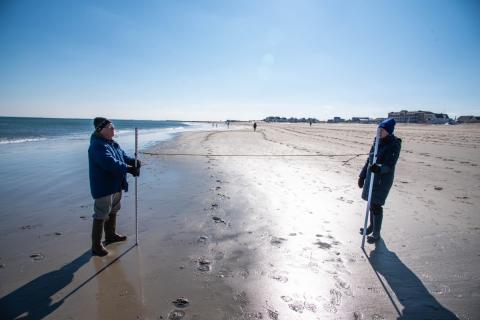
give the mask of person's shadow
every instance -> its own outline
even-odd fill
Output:
[[[33,280],[0,299],[0,319],[14,319],[21,316],[19,319],[41,319],[47,316],[64,303],[64,299],[52,304],[52,296],[63,288],[70,284],[76,271],[90,260],[91,256],[90,250],[87,251],[71,262],[58,269],[42,275]]]
[[[383,240],[383,238],[376,242],[375,248],[370,254],[369,260],[374,270],[384,277],[404,308],[401,313],[393,301],[392,302],[399,313],[399,319],[433,319],[437,320],[446,319],[459,319],[456,315],[444,307],[430,294],[421,281],[399,258],[394,252],[389,251]]]

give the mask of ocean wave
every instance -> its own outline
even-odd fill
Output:
[[[21,143],[34,142],[47,140],[47,138],[22,138],[20,139],[0,139],[0,145],[3,144],[17,144]]]

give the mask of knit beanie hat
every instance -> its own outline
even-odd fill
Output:
[[[379,127],[384,129],[390,134],[392,134],[393,133],[396,122],[395,121],[393,118],[389,118],[383,121],[379,124]]]
[[[106,118],[102,117],[96,117],[93,122],[94,126],[96,131],[99,132],[105,127],[112,122]]]

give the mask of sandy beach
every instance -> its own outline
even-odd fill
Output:
[[[88,189],[88,172],[75,168],[64,169],[75,180],[51,179],[48,187],[25,195],[19,185],[1,196],[5,212],[0,219],[0,309],[2,319],[205,319],[480,319],[480,241],[480,125],[396,125],[396,135],[404,140],[393,186],[384,208],[383,239],[375,245],[366,244],[364,252],[360,249],[361,239],[358,230],[363,224],[366,204],[360,197],[357,178],[373,140],[376,125],[344,124],[259,124],[256,133],[246,122],[212,131],[185,132],[140,154],[144,165],[139,184],[139,246],[134,246],[135,232],[133,178],[130,192],[124,194],[117,230],[129,236],[128,242],[108,246],[110,254],[104,258],[90,256],[90,240],[92,201]],[[188,305],[174,304],[177,298],[187,298]]]

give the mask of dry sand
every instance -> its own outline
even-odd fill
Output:
[[[229,130],[184,133],[177,138],[153,148],[152,153],[170,154],[187,153],[208,156],[180,156],[142,155],[144,166],[140,183],[140,212],[139,247],[132,247],[134,239],[133,193],[125,194],[118,229],[130,235],[128,243],[110,245],[110,256],[89,258],[89,220],[73,219],[53,227],[30,220],[30,227],[2,236],[0,304],[3,318],[30,314],[31,318],[68,319],[444,319],[480,319],[480,255],[479,248],[480,220],[477,213],[480,203],[480,126],[439,126],[397,125],[396,134],[403,139],[402,152],[397,167],[395,181],[384,209],[383,240],[376,245],[366,245],[364,253],[360,248],[361,238],[357,230],[363,223],[365,207],[356,184],[358,174],[366,158],[367,153],[373,140],[375,126],[347,124],[260,124],[256,133],[248,125],[231,125]],[[187,307],[177,307],[171,302],[180,297],[188,298]],[[91,210],[91,204],[83,199],[81,211]],[[61,241],[55,240],[55,230],[61,230]],[[40,252],[42,257],[29,257],[33,252]]]

